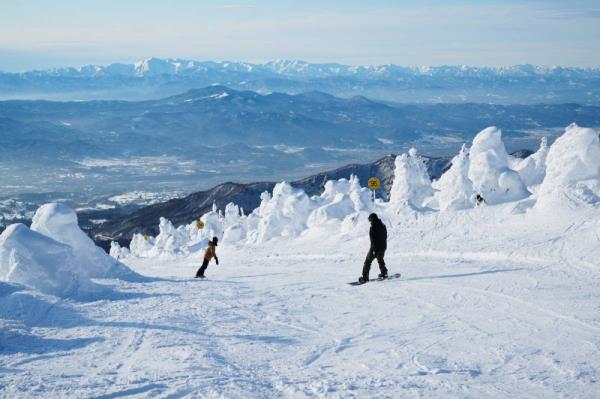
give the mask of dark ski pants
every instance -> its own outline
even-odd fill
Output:
[[[196,276],[204,276],[204,273],[208,266],[209,262],[209,260],[205,258],[201,266],[198,270],[196,274]]]
[[[387,269],[385,265],[384,257],[385,253],[385,250],[381,251],[374,251],[370,250],[368,253],[363,266],[362,276],[366,279],[368,279],[371,266],[373,260],[377,259],[381,274],[387,274]]]

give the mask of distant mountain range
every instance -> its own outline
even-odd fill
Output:
[[[295,94],[316,90],[347,98],[358,95],[381,101],[404,102],[481,102],[503,104],[562,103],[598,104],[600,99],[600,69],[522,65],[503,67],[440,66],[434,67],[407,67],[390,64],[374,66],[353,66],[333,63],[315,64],[302,61],[279,60],[260,64],[149,58],[132,64],[117,63],[104,66],[90,65],[78,68],[64,68],[18,73],[0,73],[0,98],[7,99],[124,99],[131,100],[156,99],[215,84],[223,85],[239,90],[251,90],[264,94],[274,92]]]

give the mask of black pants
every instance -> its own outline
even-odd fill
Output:
[[[208,266],[209,262],[209,260],[205,258],[201,266],[198,270],[196,274],[196,276],[204,276],[204,273]]]
[[[368,279],[371,266],[373,260],[377,259],[381,274],[387,274],[387,269],[385,265],[384,257],[385,253],[385,250],[379,251],[372,251],[370,249],[365,260],[362,273],[363,278]]]

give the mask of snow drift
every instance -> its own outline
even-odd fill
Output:
[[[87,278],[82,264],[79,263],[71,247],[30,229],[22,224],[12,224],[0,236],[0,280],[24,285],[45,293],[62,297],[79,296],[100,291],[100,286],[93,283]]]
[[[126,266],[109,256],[90,239],[79,227],[76,213],[70,208],[64,204],[50,203],[42,206],[37,210],[32,220],[31,229],[71,247],[77,263],[81,265],[81,274],[89,278],[118,278],[126,280],[137,280],[142,277]]]
[[[10,225],[0,236],[0,280],[22,284],[45,293],[62,297],[83,296],[102,291],[103,287],[92,282],[91,278],[117,278],[127,280],[139,281],[144,278],[109,256],[101,249],[95,246],[91,240],[78,227],[76,214],[68,206],[57,204],[46,204],[39,208],[34,217],[31,229],[21,224]]]

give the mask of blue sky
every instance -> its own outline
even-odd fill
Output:
[[[149,56],[260,62],[276,59],[301,59],[314,62],[336,62],[352,64],[371,64],[430,65],[459,64],[496,66],[526,63],[549,65],[600,67],[600,1],[537,1],[432,1],[347,0],[341,1],[287,0],[247,1],[173,0],[169,1],[143,0],[3,0],[0,15],[0,70],[10,71],[117,62],[132,62]]]

